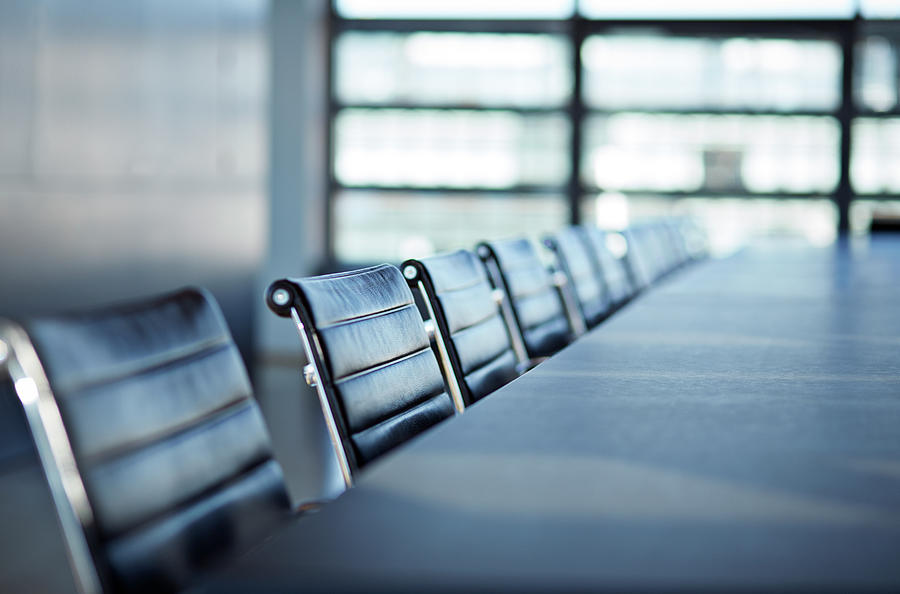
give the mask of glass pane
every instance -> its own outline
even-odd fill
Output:
[[[563,226],[568,218],[565,198],[558,195],[483,195],[476,194],[454,195],[346,191],[337,195],[334,202],[335,250],[338,261],[367,263],[384,261],[398,263],[409,257],[420,257],[461,248],[471,249],[480,240],[524,235],[537,237]]]
[[[350,32],[340,35],[335,44],[335,94],[340,102],[363,104],[410,103],[426,105],[454,104],[477,106],[542,107],[563,105],[569,99],[572,83],[569,65],[570,46],[562,37],[547,35],[508,35],[422,32],[413,34]]]
[[[898,69],[897,44],[885,37],[873,35],[867,37],[857,45],[855,78],[854,83],[854,98],[859,107],[876,111],[886,111],[897,108],[898,98],[898,78],[900,78],[900,69]]]
[[[521,185],[546,185],[563,183],[568,175],[567,146],[569,135],[569,123],[563,115],[526,115],[504,111],[486,112],[468,111],[347,109],[339,113],[335,121],[336,156],[335,161],[336,178],[344,185],[476,188],[511,188]]]
[[[713,0],[680,0],[676,2],[669,0],[581,0],[579,6],[584,15],[595,18],[618,19],[692,19],[711,18],[734,19],[770,19],[833,18],[850,18],[854,16],[856,5],[854,0],[755,0],[748,2]],[[892,0],[880,0],[884,2]]]
[[[585,181],[607,190],[707,191],[726,194],[730,192],[785,193],[829,193],[835,188],[839,175],[839,127],[837,121],[830,117],[681,115],[621,113],[607,116],[594,116],[587,120],[585,159],[583,166]]]
[[[835,42],[736,38],[724,39],[708,39],[629,35],[591,36],[583,47],[585,101],[591,106],[609,109],[689,109],[834,110],[840,102],[841,51]]]
[[[860,4],[860,12],[864,18],[881,19],[896,19],[900,18],[900,4],[895,0],[859,0]]]
[[[888,193],[900,194],[900,168],[897,164],[900,160],[900,118],[892,118],[870,119],[862,118],[854,121],[852,132],[851,178],[854,190],[863,194]]]
[[[627,196],[617,193],[603,193],[583,200],[582,219],[587,223],[593,223],[603,228],[617,230],[637,221],[667,216],[689,216],[698,222],[707,234],[712,255],[727,255],[754,238],[763,237],[778,237],[801,238],[815,245],[825,245],[835,240],[838,214],[833,202],[827,199],[789,199],[699,198],[671,199],[655,196]]]
[[[336,0],[335,4],[338,14],[347,18],[412,18],[429,19],[458,18],[462,19],[489,18],[544,19],[565,18],[571,15],[574,9],[574,0]]]

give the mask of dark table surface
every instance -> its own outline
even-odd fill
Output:
[[[844,591],[900,590],[900,239],[880,238],[819,248],[787,243],[747,249],[728,259],[704,262],[676,273],[565,350],[466,411],[391,454],[360,477],[356,486],[320,511],[291,524],[208,585],[209,591],[421,590],[546,591],[577,590],[642,591],[711,589]]]

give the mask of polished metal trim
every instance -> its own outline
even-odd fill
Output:
[[[435,313],[427,294],[423,283],[420,279],[417,284],[419,290],[422,296],[430,319],[427,321],[431,322],[433,336],[438,349],[440,365],[448,385],[450,395],[458,414],[464,413],[465,407],[460,386],[452,367],[446,342],[447,337],[444,336],[435,322]]]
[[[282,288],[277,288],[272,294],[272,302],[276,305],[283,307],[287,305],[290,301],[290,293],[286,289]]]
[[[315,367],[311,364],[306,364],[303,369],[303,376],[306,384],[310,387],[316,387],[318,384],[318,376]]]
[[[493,300],[498,307],[502,305],[505,299],[505,294],[502,289],[493,289],[491,294]]]
[[[568,284],[568,279],[566,275],[563,271],[559,270],[551,270],[550,272],[551,280],[554,286],[559,287],[564,286]]]
[[[483,261],[494,286],[498,290],[502,292],[503,296],[499,303],[500,310],[509,334],[514,352],[519,363],[527,363],[531,360],[528,355],[521,329],[519,327],[512,309],[511,301],[508,297],[507,292],[501,287],[505,287],[502,276],[496,263],[492,257],[486,257]]]
[[[569,323],[571,329],[575,337],[583,335],[587,330],[586,323],[584,319],[574,293],[574,285],[570,283],[566,274],[562,270],[551,271],[552,281],[562,301],[563,309]]]
[[[314,386],[320,403],[331,442],[337,458],[339,466],[346,488],[352,487],[352,479],[350,466],[337,425],[336,421],[321,380],[322,376],[316,362],[317,360],[296,307],[292,307],[290,311],[308,360],[318,380]]]
[[[74,454],[54,395],[43,367],[32,343],[24,329],[9,320],[0,319],[0,343],[6,347],[5,367],[24,411],[42,467],[49,485],[51,494],[64,537],[67,553],[77,587],[83,594],[102,592],[101,583],[85,533],[94,526],[94,518],[81,475],[76,464]]]

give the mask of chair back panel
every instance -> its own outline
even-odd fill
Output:
[[[643,290],[650,286],[655,280],[654,271],[654,261],[650,239],[644,227],[640,226],[634,226],[622,232],[627,242],[627,252],[624,259],[630,271],[633,284],[638,290]]]
[[[302,320],[320,372],[320,378],[334,416],[348,463],[352,472],[455,412],[412,295],[398,269],[390,265],[381,265],[360,270],[301,279],[286,279],[272,284],[293,292],[293,302]]]
[[[528,240],[523,238],[482,243],[478,249],[496,264],[499,275],[499,280],[509,299],[524,340],[528,356],[533,359],[551,355],[568,344],[571,339],[571,332],[560,297],[549,273],[541,261],[533,244]]]
[[[465,405],[470,405],[516,377],[516,360],[509,334],[482,262],[470,251],[461,250],[451,253],[405,262],[402,269],[412,266],[418,274],[412,281],[415,285],[420,279],[425,290],[425,298],[430,302],[437,328],[445,337],[453,373],[459,385]]]
[[[606,285],[610,301],[617,306],[622,304],[633,295],[634,289],[627,269],[622,261],[614,256],[609,250],[606,244],[607,235],[598,228],[591,226],[582,226],[585,235],[600,267],[601,272]]]
[[[577,227],[568,227],[547,238],[546,243],[555,254],[560,267],[565,273],[572,287],[582,317],[589,328],[598,325],[609,312],[610,306],[605,285],[601,276],[599,265],[589,251],[588,239],[584,235],[583,230]]]
[[[50,316],[34,320],[24,325],[40,358],[57,402],[93,512],[95,525],[89,528],[101,571],[106,570],[111,588],[127,590],[168,590],[183,587],[198,568],[251,547],[288,516],[290,506],[279,465],[273,460],[268,435],[239,355],[218,308],[205,292],[191,289],[150,301],[94,312]]]

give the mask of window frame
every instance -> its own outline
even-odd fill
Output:
[[[838,211],[838,233],[849,233],[850,205],[857,197],[850,178],[853,121],[857,118],[895,118],[900,116],[900,105],[889,111],[876,111],[859,107],[855,104],[854,79],[858,42],[870,33],[861,24],[890,29],[900,37],[900,21],[852,19],[767,19],[745,20],[715,19],[665,20],[630,19],[600,20],[586,18],[577,12],[566,19],[542,20],[515,20],[359,19],[338,15],[334,2],[329,2],[327,77],[326,93],[328,102],[326,228],[327,266],[340,267],[349,264],[337,261],[335,249],[334,200],[340,192],[348,190],[450,194],[465,192],[488,194],[556,193],[565,195],[569,224],[581,224],[582,200],[603,190],[583,183],[584,124],[588,117],[625,111],[632,113],[773,116],[811,115],[833,117],[840,128],[838,181],[832,193],[780,192],[773,194],[745,191],[736,193],[626,190],[625,195],[651,195],[673,199],[689,197],[768,198],[792,199],[803,198],[827,198],[833,201]],[[819,39],[837,42],[841,56],[839,101],[834,109],[815,110],[698,109],[608,110],[587,106],[583,94],[583,68],[581,48],[590,36],[629,31],[651,31],[672,37],[692,37],[716,39],[735,37],[770,39]],[[569,179],[559,186],[460,189],[437,187],[396,187],[344,185],[335,176],[335,121],[341,110],[354,108],[377,109],[417,108],[439,110],[507,111],[524,114],[563,113],[570,122],[570,140],[568,148]],[[407,33],[420,32],[489,33],[498,34],[553,34],[568,39],[570,46],[571,95],[566,103],[558,107],[525,108],[513,106],[474,107],[470,105],[423,105],[395,102],[376,105],[340,102],[334,92],[334,41],[342,34],[350,31]],[[895,194],[859,194],[860,200],[896,200]]]

